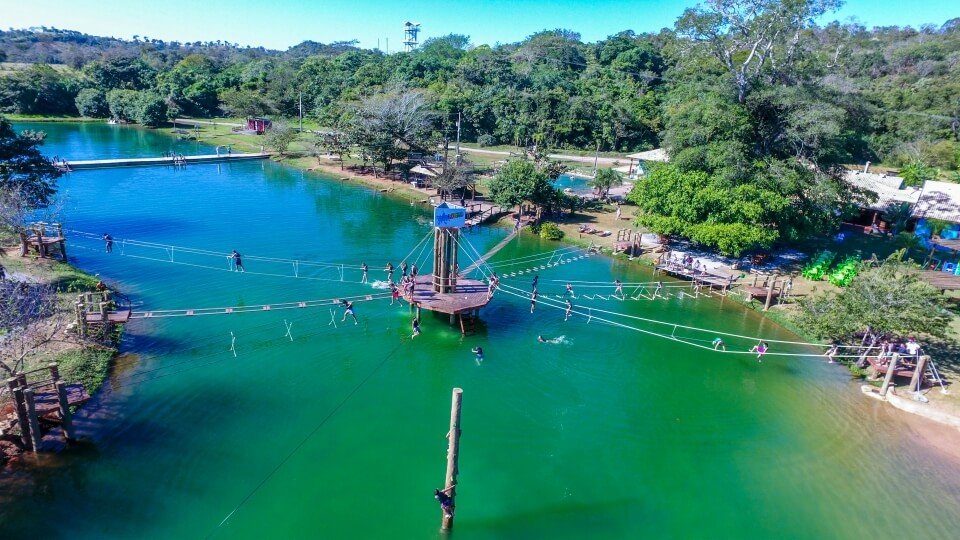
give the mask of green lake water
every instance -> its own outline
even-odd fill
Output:
[[[128,325],[121,357],[104,389],[76,421],[86,441],[73,448],[7,472],[0,480],[0,538],[437,538],[440,513],[431,491],[443,483],[451,388],[464,388],[456,537],[466,539],[541,538],[950,538],[960,527],[960,469],[905,435],[903,420],[886,405],[862,397],[844,369],[814,357],[723,355],[578,315],[564,323],[562,312],[542,305],[531,315],[528,301],[500,292],[482,312],[479,333],[464,338],[443,319],[425,314],[422,335],[411,341],[409,311],[382,301],[357,303],[358,325],[331,321],[330,308],[141,320]],[[143,310],[239,306],[375,293],[354,270],[310,268],[280,261],[252,260],[252,256],[371,265],[371,277],[382,279],[385,262],[398,263],[429,231],[429,210],[329,178],[265,162],[81,171],[60,180],[67,228],[117,237],[113,255],[104,253],[102,242],[73,234],[68,245],[72,262],[116,285]],[[91,124],[17,124],[47,131],[46,153],[74,159],[206,152],[195,144],[137,128]],[[652,301],[577,300],[577,309],[595,308],[753,336],[789,340],[798,338],[729,300],[676,298]],[[603,257],[590,257],[541,272],[541,294],[562,292],[562,280],[641,282],[651,280],[649,271]],[[247,275],[228,271],[226,257],[121,243],[121,238],[225,253],[235,248],[246,256]],[[495,256],[494,262],[554,250],[561,246],[524,235]],[[465,236],[481,253],[503,238],[505,230],[488,227]],[[671,333],[640,320],[615,319],[637,329]],[[479,366],[469,349],[482,345],[487,357]],[[503,283],[529,289],[529,274]],[[538,344],[536,335],[565,338],[560,344]],[[730,349],[745,350],[754,343],[729,338]],[[801,352],[806,349],[775,345],[773,351]],[[237,357],[229,351],[233,332]]]

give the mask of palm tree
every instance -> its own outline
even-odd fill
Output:
[[[623,177],[619,172],[612,169],[599,169],[593,179],[588,181],[588,185],[596,189],[600,198],[605,198],[611,188],[623,185]]]

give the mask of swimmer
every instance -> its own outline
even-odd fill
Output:
[[[572,312],[572,304],[568,298],[566,301],[566,306],[564,322],[568,320]]]
[[[420,322],[418,317],[415,317],[412,321],[412,332],[411,340],[421,334],[420,326]]]
[[[538,342],[542,343],[546,343],[549,342],[545,339],[544,339],[542,335],[538,335],[537,338]]]
[[[718,337],[713,340],[712,345],[714,350],[723,349],[721,350],[726,351],[725,343],[724,342],[721,338]]]
[[[750,350],[750,352],[756,352],[757,356],[758,362],[762,362],[762,357],[768,349],[768,345],[764,342],[761,341]]]
[[[454,506],[453,500],[446,491],[453,488],[452,487],[445,490],[435,489],[434,497],[440,504],[443,514],[448,518],[453,518]]]
[[[349,301],[341,301],[341,303],[345,308],[345,310],[341,322],[344,322],[348,315],[352,317],[355,323],[355,325],[359,323],[353,309],[353,303]]]
[[[476,359],[478,363],[483,361],[484,357],[484,355],[482,347],[476,347],[470,350],[475,354]]]

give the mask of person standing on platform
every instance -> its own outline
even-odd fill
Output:
[[[401,268],[402,277],[406,277],[408,273],[408,265],[406,261],[402,261],[400,268]]]
[[[411,278],[416,279],[418,272],[418,268],[416,263],[413,263],[411,267],[410,272]]]
[[[240,253],[237,252],[237,250],[233,250],[230,257],[231,257],[233,262],[235,271],[245,272],[242,261],[242,257]]]

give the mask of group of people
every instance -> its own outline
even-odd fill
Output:
[[[496,272],[492,272],[488,279],[488,300],[492,298],[495,291],[499,286],[500,279]]]
[[[418,274],[418,268],[415,262],[411,266],[405,261],[403,261],[400,266],[402,278],[407,278],[408,276],[414,281]],[[394,281],[393,277],[396,269],[392,263],[388,262],[384,270],[387,274],[387,281],[392,285]],[[367,265],[363,262],[361,266],[363,273],[362,282],[366,283],[367,277]]]
[[[902,358],[906,358],[915,361],[923,354],[923,348],[914,336],[909,336],[906,341],[895,339],[890,340],[886,339],[881,340],[876,357],[879,365],[888,365],[895,352]],[[836,357],[842,345],[834,342],[823,355],[828,359],[828,363],[834,363]]]

